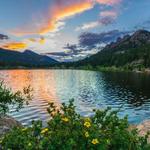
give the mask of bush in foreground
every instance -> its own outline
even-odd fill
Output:
[[[10,107],[10,105],[15,107],[16,108],[16,112],[17,111],[23,107],[23,104],[28,104],[28,103],[32,98],[32,90],[30,86],[29,86],[25,88],[24,88],[22,92],[20,91],[12,92],[12,90],[6,87],[3,83],[3,82],[0,81],[0,116],[1,118],[4,114],[5,116],[7,112],[8,114]]]
[[[72,100],[68,105],[62,104],[62,108],[58,110],[51,102],[48,112],[50,113],[50,119],[48,122],[47,127],[42,127],[42,121],[33,122],[32,127],[16,128],[14,129],[3,137],[0,142],[1,144],[1,149],[6,150],[66,150],[77,150],[75,149],[84,150],[149,150],[150,146],[147,143],[147,136],[143,137],[138,136],[137,130],[129,130],[129,125],[126,117],[122,119],[118,118],[117,111],[111,111],[109,107],[105,110],[99,110],[95,111],[95,115],[90,118],[86,118],[79,115],[75,110],[75,107]]]

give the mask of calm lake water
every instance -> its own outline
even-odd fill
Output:
[[[34,97],[28,106],[26,106],[19,112],[15,112],[12,107],[10,114],[25,125],[31,125],[31,120],[35,120],[42,119],[45,123],[49,116],[46,111],[49,102],[53,102],[58,105],[63,102],[68,102],[70,98],[75,98],[75,104],[77,107],[77,111],[82,115],[87,116],[92,115],[92,110],[95,108],[99,108],[103,109],[110,105],[114,109],[116,109],[123,105],[123,106],[119,114],[120,118],[126,115],[129,115],[129,121],[132,123],[138,123],[146,119],[150,119],[150,77],[149,75],[130,73],[104,73],[92,71],[72,70],[0,70],[0,80],[4,80],[6,85],[14,90],[21,90],[25,87],[29,85],[34,89],[33,95]]]

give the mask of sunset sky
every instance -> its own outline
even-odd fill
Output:
[[[78,44],[78,38],[83,32],[98,33],[108,32],[113,30],[117,30],[122,32],[131,31],[142,28],[149,29],[150,25],[150,0],[0,0],[0,34],[8,36],[8,38],[4,39],[0,39],[0,47],[13,50],[22,51],[26,49],[31,49],[38,53],[43,53],[65,51],[64,47],[67,43],[72,44]]]

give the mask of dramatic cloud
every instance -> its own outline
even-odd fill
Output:
[[[97,21],[89,22],[84,24],[80,26],[75,29],[76,31],[85,30],[86,30],[98,27],[106,26],[113,23],[116,19],[118,17],[119,11],[115,8],[114,8],[110,10],[104,10],[100,12],[100,19]],[[99,0],[99,4],[101,2],[103,4],[111,4],[109,5],[115,4],[117,4],[121,1],[117,0],[112,1],[108,0],[104,1],[106,0],[101,1],[103,0]]]
[[[82,33],[79,37],[79,43],[77,44],[68,44],[64,47],[65,51],[63,52],[45,53],[47,55],[59,61],[74,61],[85,58],[85,57],[90,56],[98,52],[103,49],[106,45],[112,42],[117,40],[120,37],[122,37],[127,34],[129,34],[132,32],[125,31],[113,30],[108,32],[94,33]]]
[[[45,38],[43,37],[39,38],[30,38],[28,39],[30,42],[43,44],[45,43]]]
[[[100,48],[96,49],[95,48],[93,49],[89,49],[81,47],[79,46],[81,45],[77,45],[73,44],[73,45],[68,44],[64,47],[65,51],[67,48],[67,51],[61,52],[45,53],[44,54],[49,56],[61,62],[68,62],[77,61],[82,59],[88,56],[90,56],[97,53],[99,50],[100,52]]]
[[[6,35],[0,34],[0,40],[8,40],[10,38]]]
[[[57,29],[59,22],[59,21],[71,16],[73,16],[84,11],[89,9],[93,7],[92,6],[91,1],[87,0],[78,1],[80,0],[75,1],[71,0],[68,2],[69,1],[56,0],[56,5],[53,6],[52,10],[50,10],[50,11],[52,15],[49,20],[44,26],[44,27],[41,28],[39,32],[42,33],[47,33],[48,31],[52,31],[56,29]]]
[[[98,33],[100,34],[94,33],[86,33],[86,32],[81,34],[79,37],[79,44],[82,46],[90,47],[94,47],[98,44],[106,43],[107,44],[111,42],[116,40],[117,38],[122,36],[126,34],[128,34],[128,32],[123,32],[116,30],[111,30],[113,31]]]
[[[106,5],[114,5],[118,4],[123,0],[96,0],[98,3]]]
[[[118,12],[114,10],[108,10],[110,11],[107,10],[105,11],[100,12],[100,16],[103,17],[110,17],[115,19],[116,17],[117,19],[118,13]]]
[[[27,48],[27,44],[22,42],[9,42],[11,43],[7,43],[5,44],[0,46],[0,48],[2,48],[10,50],[19,50],[26,49]]]
[[[46,15],[48,16],[43,16],[43,20],[45,20],[40,22],[42,23],[35,23],[35,24],[29,27],[27,25],[27,30],[26,27],[23,27],[23,29],[16,29],[10,32],[17,35],[40,34],[42,34],[46,33],[50,31],[54,31],[61,26],[65,24],[61,21],[67,18],[83,12],[87,10],[92,8],[93,7],[93,3],[92,0],[75,0],[77,1],[71,0],[68,1],[64,0],[56,0],[52,6],[51,6],[48,14]],[[39,20],[37,21],[39,22]],[[29,28],[31,27],[31,29]]]
[[[81,26],[78,27],[74,30],[78,31],[83,30],[88,30],[93,28],[106,26],[111,24],[115,21],[115,17],[113,16],[105,16],[107,17],[103,17],[98,21],[86,23]]]
[[[82,30],[86,30],[97,27],[98,26],[100,26],[100,22],[96,21],[95,22],[91,22],[83,24],[83,25],[76,28],[75,30],[78,31]]]
[[[57,31],[58,29],[59,28],[64,25],[63,19],[64,20],[69,17],[71,17],[77,14],[81,13],[94,7],[95,4],[105,5],[109,5],[113,6],[118,4],[122,1],[120,0],[55,0],[51,6],[50,7],[47,15],[45,17],[45,15],[41,18],[40,19],[40,24],[38,19],[37,21],[36,15],[35,18],[30,25],[26,25],[26,26],[19,29],[16,29],[10,32],[16,35],[20,35],[39,34],[44,34],[50,32]],[[89,23],[89,25],[86,24],[81,27],[81,29],[86,29],[98,26],[98,22],[96,21],[94,22]],[[110,16],[110,15],[114,17],[115,14],[112,12],[104,12],[107,13],[112,13],[110,14],[105,14]]]
[[[121,0],[54,0],[49,7],[49,8],[46,12],[48,13],[37,15],[36,13],[32,14],[33,18],[33,20],[28,23],[21,27],[10,31],[9,33],[10,33],[17,36],[27,36],[23,38],[25,39],[21,39],[20,42],[11,42],[4,43],[1,47],[8,49],[17,50],[24,49],[26,48],[35,50],[44,49],[44,50],[50,47],[50,44],[56,47],[56,43],[58,43],[58,41],[54,38],[47,38],[46,35],[49,34],[54,33],[56,38],[56,35],[60,29],[62,29],[65,25],[66,19],[70,19],[69,18],[93,8],[96,4],[100,5],[105,6],[107,6],[107,8],[112,9],[106,11],[104,6],[102,10],[101,11],[100,14],[100,18],[97,20],[92,22],[86,23],[76,28],[77,31],[82,30],[86,30],[91,29],[96,27],[100,27],[108,25],[114,22],[118,15],[118,12],[113,8],[115,8],[120,4]],[[43,37],[39,39],[39,35]],[[27,37],[32,37],[28,39],[27,38]]]
[[[43,37],[38,37],[40,38],[33,38],[25,39],[21,41],[16,41],[18,42],[14,41],[10,40],[12,39],[7,39],[7,42],[6,40],[1,42],[0,44],[0,48],[2,48],[10,50],[14,50],[18,51],[27,49],[27,48],[31,49],[30,48],[32,49],[33,44],[40,46],[40,45],[44,45],[46,41],[47,40]]]

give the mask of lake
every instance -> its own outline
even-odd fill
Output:
[[[32,120],[42,119],[45,123],[49,116],[46,110],[49,102],[53,102],[57,105],[59,105],[63,102],[67,103],[70,99],[74,98],[77,111],[84,116],[89,116],[93,114],[92,111],[95,108],[99,109],[103,109],[110,105],[114,109],[122,107],[118,115],[121,117],[128,115],[130,123],[138,123],[146,119],[150,119],[150,76],[145,74],[127,73],[105,73],[93,71],[73,70],[41,70],[0,70],[0,80],[4,80],[4,83],[15,91],[17,90],[21,90],[29,85],[34,89],[33,95],[33,99],[28,106],[26,106],[19,112],[15,112],[13,107],[11,110],[10,115],[14,117],[24,125],[30,125]]]

